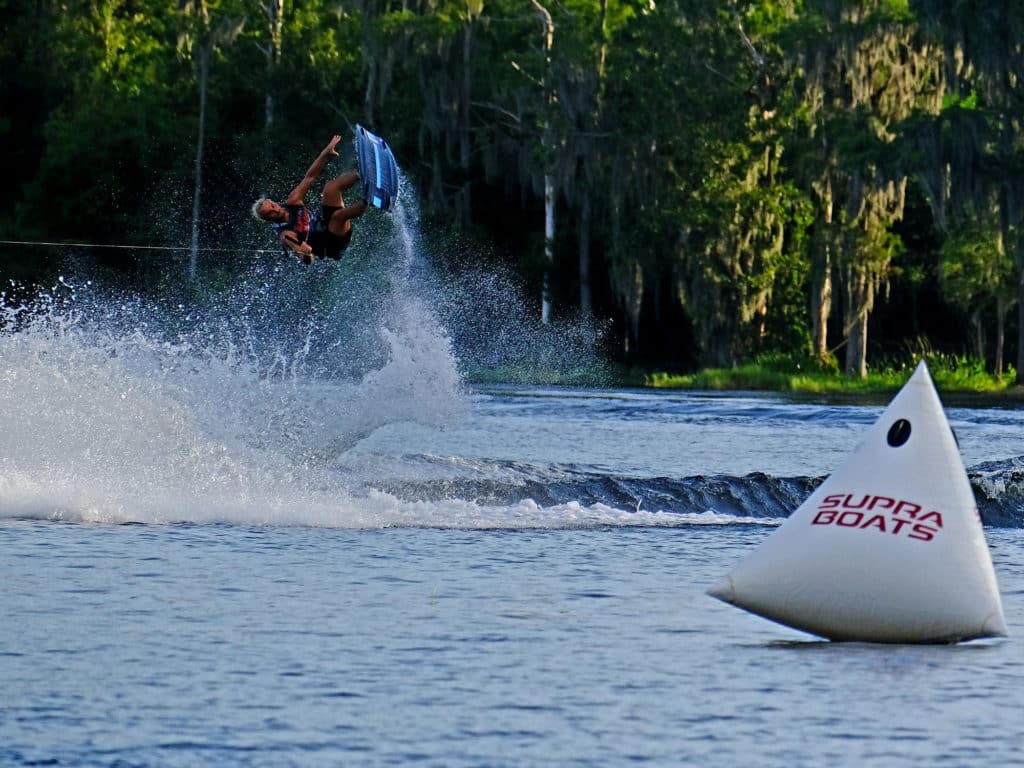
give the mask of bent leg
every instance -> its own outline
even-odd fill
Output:
[[[333,234],[339,236],[345,236],[351,229],[351,220],[359,217],[363,215],[367,209],[367,203],[361,200],[353,205],[339,208],[332,213],[328,222],[328,230]]]
[[[327,182],[324,187],[322,194],[322,203],[325,206],[336,207],[345,207],[343,193],[353,187],[360,179],[358,171],[350,171],[335,178]]]

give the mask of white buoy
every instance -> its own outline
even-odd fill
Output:
[[[778,529],[707,594],[779,623],[833,640],[902,643],[940,643],[1006,635],[1007,631],[996,578],[973,494],[955,439],[923,360],[846,463],[825,481]]]

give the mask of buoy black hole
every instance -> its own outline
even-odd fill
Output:
[[[899,447],[905,444],[909,439],[911,432],[911,426],[910,422],[904,419],[899,419],[890,427],[887,437],[888,444],[893,447]]]

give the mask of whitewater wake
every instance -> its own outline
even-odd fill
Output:
[[[449,334],[400,272],[385,292],[378,278],[363,310],[350,275],[315,274],[260,266],[228,292],[215,294],[193,305],[121,297],[91,285],[63,281],[28,307],[0,297],[0,518],[109,523],[179,523],[359,528],[410,527],[485,529],[777,524],[815,489],[822,477],[776,477],[758,473],[742,476],[628,477],[583,467],[428,454],[396,455],[360,449],[379,430],[410,424],[437,431],[459,423],[473,412]],[[968,470],[986,525],[1018,527],[1023,523],[1024,466],[1018,458],[978,465]],[[325,296],[313,318],[298,312],[313,285]]]
[[[528,498],[489,505],[461,498],[404,498],[389,489],[386,459],[349,461],[347,453],[378,429],[407,421],[438,429],[464,418],[468,406],[453,342],[429,298],[423,298],[416,210],[405,204],[391,218],[369,223],[374,246],[355,247],[342,264],[303,269],[271,260],[259,261],[229,286],[143,298],[69,276],[27,304],[3,295],[0,300],[0,518],[126,523],[219,522],[247,525],[493,527],[551,527],[651,522],[651,518],[600,504],[557,503],[545,508]]]
[[[588,504],[553,496],[542,481],[524,488],[518,470],[506,494],[485,491],[479,485],[443,483],[440,470],[429,470],[428,479],[410,486],[396,482],[387,456],[349,456],[349,451],[377,429],[406,421],[441,429],[463,417],[468,406],[447,336],[417,301],[399,301],[392,316],[378,328],[387,362],[353,380],[311,374],[326,367],[324,356],[311,354],[318,338],[309,334],[297,349],[257,344],[255,328],[239,335],[205,322],[183,328],[180,317],[163,318],[159,307],[112,301],[108,295],[63,286],[27,312],[4,306],[6,330],[0,338],[0,518],[104,523],[176,523],[343,527],[554,528],[612,525],[676,525],[735,522],[736,515],[666,513],[622,508],[592,498]],[[493,465],[481,470],[495,477],[504,469]]]
[[[404,429],[444,430],[473,416],[471,397],[462,373],[474,367],[530,368],[592,373],[601,369],[585,338],[548,329],[546,337],[524,319],[530,308],[503,278],[474,266],[459,276],[434,273],[422,252],[415,208],[405,201],[389,216],[360,223],[370,236],[355,242],[342,263],[301,268],[281,259],[258,259],[229,282],[166,288],[145,297],[72,276],[29,301],[0,293],[0,518],[105,523],[224,523],[243,526],[406,527],[488,529],[777,524],[815,488],[821,477],[728,476],[628,477],[581,465],[542,464],[446,454],[378,452],[372,447],[379,432],[400,445]],[[1024,525],[1024,463],[1009,460],[978,466],[970,472],[985,524]]]
[[[431,293],[424,290],[414,225],[400,215],[375,237],[385,248],[359,254],[338,269],[258,262],[229,287],[183,298],[179,293],[147,300],[75,279],[62,280],[28,304],[0,294],[0,518],[108,523],[177,523],[361,528],[408,527],[487,529],[718,525],[736,523],[779,524],[823,478],[766,476],[623,477],[588,466],[541,464],[455,455],[374,451],[373,437],[381,429],[402,436],[406,425],[433,431],[460,424],[474,413],[460,370],[482,347],[456,344]],[[1018,527],[1024,524],[1024,462],[1010,458],[968,468],[985,525]],[[506,345],[515,339],[508,326],[502,329]]]

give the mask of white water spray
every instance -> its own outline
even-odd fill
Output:
[[[377,430],[414,422],[429,431],[460,420],[467,408],[453,339],[445,328],[468,319],[473,311],[450,313],[452,285],[436,281],[423,257],[413,196],[403,178],[403,198],[390,217],[372,214],[361,221],[359,236],[341,264],[317,264],[308,269],[264,257],[230,286],[199,297],[146,299],[120,296],[76,278],[64,280],[29,306],[0,298],[0,517],[105,522],[227,522],[246,525],[305,525],[343,527],[424,526],[471,528],[557,527],[614,524],[665,524],[663,517],[571,503],[543,509],[528,499],[510,506],[486,506],[464,499],[407,500],[384,491],[402,459],[354,449]],[[513,350],[516,338],[504,329],[501,344]],[[462,285],[459,295],[469,297],[476,289]]]
[[[361,313],[353,295],[332,302],[331,294],[366,289],[330,275],[259,271],[200,306],[169,305],[115,297],[95,287],[64,279],[30,308],[0,299],[0,516],[120,522],[229,521],[250,523],[376,526],[389,524],[361,494],[366,480],[338,469],[338,458],[378,427],[412,420],[437,428],[461,416],[463,405],[459,374],[447,335],[417,298],[409,293],[403,276],[415,257],[415,236],[400,216],[394,233],[382,237],[391,258],[391,285],[363,302],[377,309]],[[351,378],[343,347],[368,348],[367,327],[375,328],[380,362],[358,378]],[[312,279],[319,280],[312,313],[294,307],[308,297]]]

